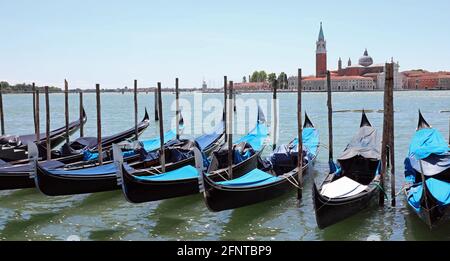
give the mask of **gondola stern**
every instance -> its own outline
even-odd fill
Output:
[[[266,123],[266,119],[263,110],[262,112],[262,108],[258,105],[258,109],[257,122],[262,124]]]
[[[305,110],[305,119],[304,123],[303,128],[315,128],[314,124],[313,124],[308,115]]]
[[[371,121],[369,121],[364,109],[362,111],[362,115],[360,127],[362,128],[363,127],[372,127],[371,123],[369,122]]]
[[[145,108],[145,112],[144,119],[141,121],[149,121],[150,117],[149,119],[149,115],[146,106]]]
[[[419,130],[431,128],[431,126],[425,119],[422,113],[421,112],[420,108],[419,110],[419,118],[417,130]]]

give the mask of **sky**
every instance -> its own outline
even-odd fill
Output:
[[[70,88],[93,88],[97,82],[104,88],[131,87],[135,78],[141,87],[155,86],[157,82],[162,82],[163,87],[173,87],[176,76],[180,78],[180,87],[200,87],[204,79],[210,87],[221,87],[224,75],[237,82],[254,71],[259,70],[294,75],[298,68],[302,68],[305,75],[313,75],[315,68],[315,43],[318,36],[320,22],[323,22],[325,37],[327,41],[329,69],[336,69],[339,56],[346,63],[350,56],[355,64],[366,47],[376,63],[383,63],[393,58],[400,62],[401,70],[421,68],[433,71],[450,69],[450,15],[450,0],[417,1],[413,0],[388,0],[366,1],[355,0],[277,1],[253,0],[241,1],[233,0],[221,1],[195,0],[135,1],[97,0],[42,0],[38,1],[14,0],[0,0],[0,80],[12,83],[34,82],[38,85],[62,86],[65,78],[70,82]]]

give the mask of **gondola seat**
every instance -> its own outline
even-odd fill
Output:
[[[361,184],[345,176],[344,177],[337,179],[337,180],[330,183],[324,185],[322,188],[321,194],[329,198],[346,198],[354,196],[362,192],[367,189],[367,186]]]
[[[178,169],[160,174],[155,175],[143,176],[135,176],[136,179],[144,181],[170,181],[188,179],[197,178],[199,174],[196,168],[190,165],[189,165]]]
[[[258,169],[254,169],[241,177],[231,180],[227,181],[217,182],[218,186],[219,185],[230,187],[248,187],[259,186],[267,184],[272,183],[280,179],[279,177],[276,177],[269,174],[263,171]]]

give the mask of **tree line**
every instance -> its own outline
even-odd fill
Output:
[[[279,88],[283,89],[287,89],[288,87],[288,78],[286,73],[282,72],[277,76],[277,74],[275,73],[267,73],[263,70],[259,71],[255,71],[250,75],[249,76],[248,81],[246,76],[243,77],[243,83],[250,82],[267,82],[271,84],[276,80],[278,80],[278,84]]]
[[[33,88],[32,84],[28,84],[24,83],[12,85],[5,81],[1,81],[0,84],[1,91],[4,93],[30,93],[33,91],[32,86]],[[61,88],[56,87],[52,86],[49,86],[49,92],[62,92]],[[42,86],[36,86],[36,87],[39,91],[44,92],[44,87]]]

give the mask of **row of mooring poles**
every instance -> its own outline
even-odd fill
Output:
[[[50,109],[50,103],[49,90],[48,86],[44,86],[45,106],[46,135],[45,140],[46,154],[45,156],[47,160],[51,160],[51,147],[50,128],[51,124]],[[33,113],[34,127],[36,138],[36,143],[40,144],[41,140],[40,129],[40,111],[39,90],[33,82]],[[102,151],[103,150],[101,142],[102,138],[101,119],[101,113],[100,84],[96,84],[97,133],[98,152],[99,156],[98,161],[101,166],[103,164]],[[66,142],[68,142],[70,134],[69,117],[69,105],[68,98],[69,92],[67,80],[64,80],[65,120],[65,130]],[[138,121],[138,112],[137,89],[137,79],[134,82],[135,133],[136,140],[139,136]],[[80,109],[79,113],[80,129],[80,137],[84,137],[84,119],[83,96],[83,92],[80,90],[79,97]],[[178,78],[176,79],[177,109],[177,137],[179,137],[180,133],[178,124],[180,115],[179,105],[179,101]],[[158,99],[154,102],[159,106],[158,110],[158,119],[161,118],[159,111],[163,111],[159,103],[161,103],[160,90],[159,92]],[[2,98],[0,89],[0,112],[3,113]],[[1,125],[4,129],[4,124]]]

